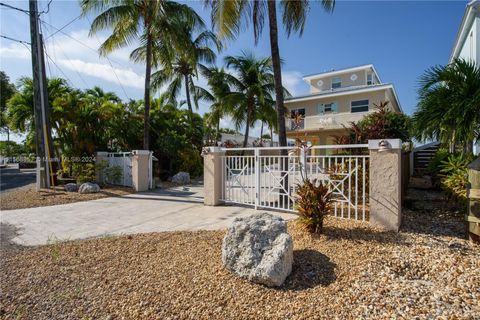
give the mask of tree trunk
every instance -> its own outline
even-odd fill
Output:
[[[270,147],[273,147],[273,127],[270,126]]]
[[[251,112],[249,110],[247,113],[246,125],[245,134],[243,145],[243,148],[246,148],[247,146],[249,133],[250,117]],[[243,156],[243,152],[242,150],[242,154]]]
[[[219,116],[216,126],[215,142],[217,144],[220,140],[220,131],[219,133],[220,125],[220,118]]]
[[[192,122],[193,120],[193,112],[190,95],[189,87],[188,74],[186,74],[184,75],[185,87],[186,99],[189,112],[190,121]]]
[[[144,150],[149,150],[149,127],[150,123],[149,119],[150,105],[150,87],[151,73],[152,51],[152,37],[150,32],[147,37],[146,58],[146,66],[145,81],[144,104],[144,129],[143,146]]]
[[[261,128],[260,137],[260,141],[262,141],[263,137],[263,129],[264,123],[265,122],[261,121]]]
[[[285,122],[283,89],[281,71],[281,63],[278,42],[278,34],[276,10],[276,0],[268,0],[269,29],[270,33],[270,40],[272,60],[274,76],[274,80],[276,100],[278,134],[279,146],[283,147],[287,146],[286,131]],[[288,206],[289,200],[288,195],[289,191],[288,174],[285,174],[288,167],[287,149],[281,149],[280,154],[284,156],[280,162],[280,166],[282,173],[285,177],[282,181],[282,189],[279,195],[279,201],[281,205],[287,204]]]
[[[281,63],[278,42],[278,34],[276,10],[276,2],[273,0],[268,1],[269,28],[270,30],[270,40],[272,60],[273,66],[274,78],[276,101],[279,146],[287,146],[285,120],[283,86],[282,86]],[[282,150],[282,154],[286,155],[286,150]]]

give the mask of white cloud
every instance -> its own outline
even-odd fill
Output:
[[[302,75],[300,72],[296,71],[286,71],[282,72],[282,78],[283,86],[289,91],[292,96],[295,96],[301,93],[302,89],[299,85],[303,84]]]
[[[102,79],[110,82],[117,83],[119,82],[123,85],[135,88],[142,89],[144,86],[144,76],[138,74],[131,69],[119,68],[113,68],[108,64],[87,62],[76,59],[71,60],[65,59],[61,59],[57,61],[61,66],[73,71],[85,74],[86,75]]]
[[[1,43],[0,48],[0,56],[2,60],[6,58],[21,59],[30,59],[31,55],[30,56],[30,51],[27,49],[28,45],[24,45],[17,43],[13,43],[8,46],[3,46],[3,43]],[[1,62],[5,64],[5,61]]]

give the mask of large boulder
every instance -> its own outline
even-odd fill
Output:
[[[90,193],[96,193],[100,191],[100,188],[98,184],[89,182],[85,182],[87,183],[83,183],[79,188],[78,192],[83,194]]]
[[[287,226],[285,220],[280,217],[265,213],[258,213],[251,216],[235,219],[224,237],[222,249],[222,259],[225,267],[239,276],[250,281],[268,286],[278,286],[282,285],[288,275],[291,273],[293,260],[293,241],[291,236],[287,232]]]
[[[75,183],[69,183],[64,185],[64,190],[67,192],[77,192],[78,190],[78,185]]]
[[[172,182],[175,183],[182,185],[189,184],[190,182],[190,176],[188,172],[179,172],[172,177]]]

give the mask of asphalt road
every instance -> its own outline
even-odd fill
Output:
[[[0,192],[2,192],[16,188],[22,187],[31,183],[35,183],[36,179],[35,173],[35,169],[20,169],[9,167],[5,168],[0,168]]]

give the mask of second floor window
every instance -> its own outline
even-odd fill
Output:
[[[341,82],[341,78],[337,77],[333,77],[335,78],[332,78],[332,87],[331,85],[332,89],[342,88],[341,87],[342,83]]]
[[[333,102],[331,103],[325,104],[321,104],[317,105],[317,111],[319,114],[332,113],[337,113],[337,102]]]
[[[370,74],[367,74],[367,85],[372,85],[373,83],[373,76],[370,72]]]
[[[351,104],[351,111],[352,113],[361,112],[367,112],[369,109],[369,100],[359,100],[357,101],[352,101]]]

